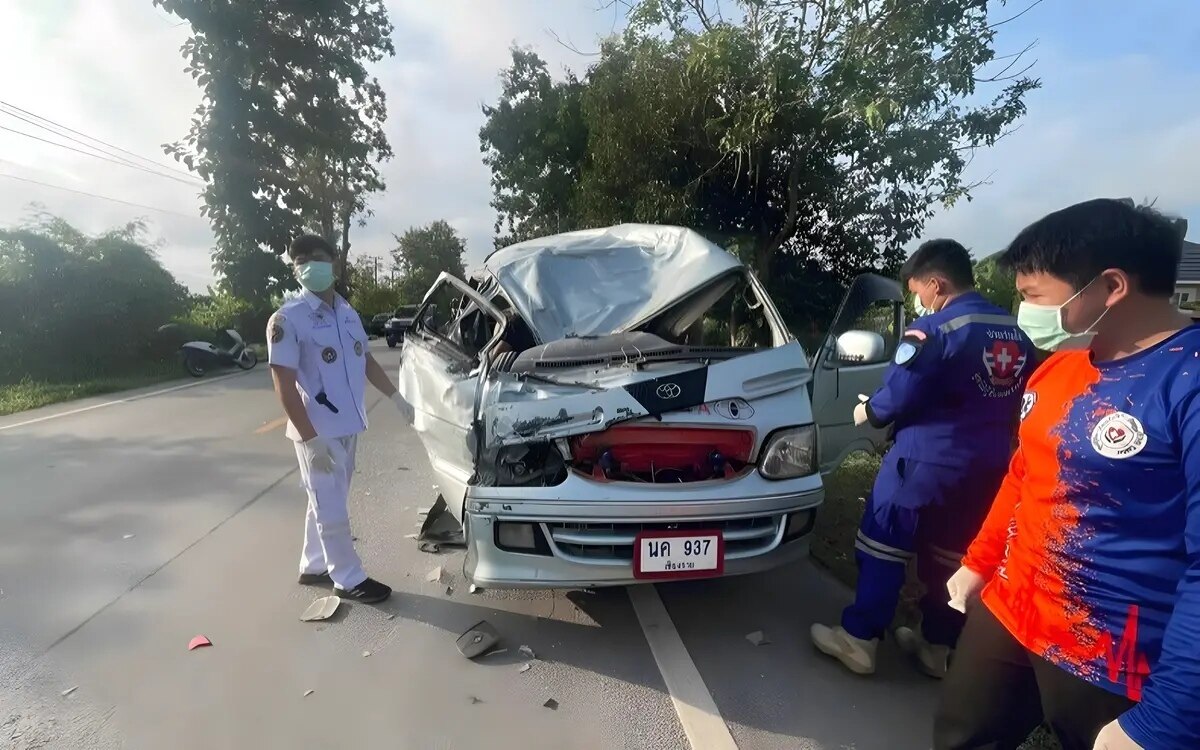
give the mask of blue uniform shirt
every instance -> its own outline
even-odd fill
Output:
[[[966,468],[1006,466],[1011,455],[1024,386],[1034,366],[1034,348],[1013,317],[974,291],[953,298],[942,310],[913,320],[902,338],[882,386],[867,403],[868,418],[875,427],[895,425],[894,456],[945,466]]]

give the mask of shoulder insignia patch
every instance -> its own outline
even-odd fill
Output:
[[[913,341],[906,338],[898,344],[894,357],[894,363],[899,366],[906,366],[915,358],[920,351],[921,345],[921,341]]]
[[[363,352],[363,346],[361,341],[355,341],[354,348],[355,354],[358,356],[362,356]]]

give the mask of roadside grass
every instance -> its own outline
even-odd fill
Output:
[[[811,550],[813,560],[826,569],[838,580],[852,588],[856,585],[858,573],[854,555],[854,541],[864,508],[865,501],[880,466],[880,456],[863,453],[857,453],[850,456],[837,471],[827,477],[825,483],[825,502],[818,514]],[[923,591],[910,569],[909,580],[902,594],[894,625],[913,624],[919,621],[917,603]],[[1061,750],[1060,743],[1044,728],[1039,728],[1022,746],[1021,750]]]
[[[170,365],[164,364],[136,374],[90,378],[82,381],[58,383],[28,380],[12,385],[0,385],[0,416],[7,415],[52,404],[98,395],[143,387],[185,376],[177,364]]]

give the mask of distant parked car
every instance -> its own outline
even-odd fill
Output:
[[[406,333],[413,324],[414,317],[419,306],[415,305],[405,305],[397,308],[393,316],[386,322],[384,334],[386,338],[388,346],[393,348],[403,341]]]
[[[372,317],[368,329],[369,333],[376,336],[381,336],[385,335],[386,322],[392,317],[392,313],[381,313]]]

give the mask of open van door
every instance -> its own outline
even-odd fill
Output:
[[[876,429],[866,425],[855,427],[852,414],[859,401],[858,394],[870,395],[881,386],[884,374],[890,364],[905,325],[904,296],[902,288],[896,281],[874,274],[863,274],[853,281],[814,360],[811,398],[814,421],[818,426],[819,442],[819,459],[822,475],[834,471],[850,453],[858,450],[873,451],[882,450],[889,438],[887,429]]]
[[[487,364],[486,354],[503,335],[506,318],[498,309],[463,281],[443,272],[425,297],[405,338],[398,388],[414,409],[414,426],[428,454],[438,489],[455,518],[460,516],[467,486],[474,472],[473,445],[478,399]]]

